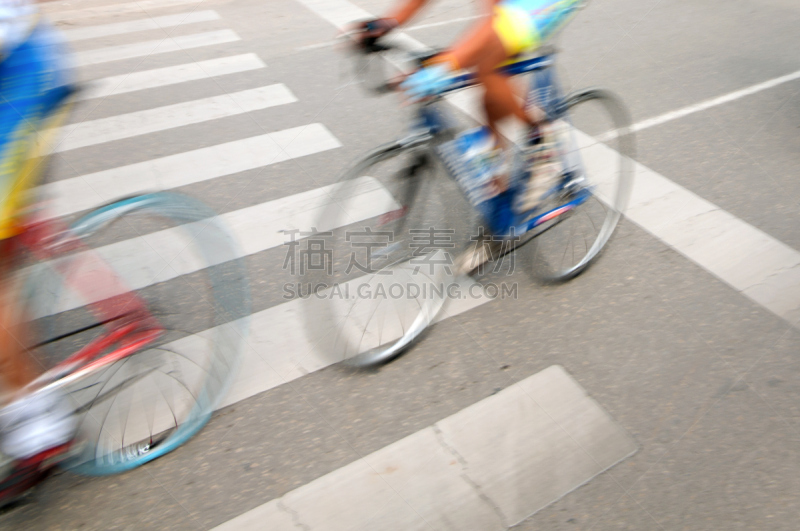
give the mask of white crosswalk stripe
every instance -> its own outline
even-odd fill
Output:
[[[234,383],[219,408],[228,406],[324,368],[339,361],[326,356],[322,345],[316,344],[308,335],[303,324],[303,312],[315,311],[306,304],[324,304],[324,301],[305,301],[301,299],[295,299],[252,315],[240,370]],[[437,318],[437,322],[454,317],[491,301],[489,295],[471,279],[465,278],[459,281],[457,290],[453,290],[451,299]],[[181,339],[171,344],[169,348],[179,351],[190,352],[203,337],[203,333]],[[352,292],[356,293],[360,278],[350,282]],[[387,337],[386,342],[397,338]]]
[[[158,88],[181,83],[254,70],[266,67],[265,63],[255,54],[251,53],[196,62],[98,79],[86,83],[85,87],[78,93],[77,100],[88,100],[154,88]]]
[[[219,14],[212,10],[205,10],[143,19],[125,22],[85,27],[85,28],[63,30],[62,33],[68,40],[73,42],[77,41],[136,32],[166,28],[215,20],[220,18]]]
[[[97,253],[115,267],[130,289],[139,289],[197,271],[214,263],[206,264],[201,256],[181,255],[187,246],[181,244],[185,235],[183,227],[176,227],[111,244],[84,253]],[[332,185],[219,215],[220,219],[230,230],[242,248],[244,256],[253,254],[283,245],[286,241],[285,231],[296,229],[306,231],[314,224],[322,208],[328,203]],[[380,215],[397,207],[391,197],[382,186],[371,178],[365,177],[359,188],[352,192],[359,199],[358,206],[348,212],[352,223]],[[65,311],[78,307],[85,303],[84,299],[64,297],[55,312]],[[327,230],[339,228],[321,225],[319,230]],[[149,264],[153,267],[142,268],[140,264]],[[103,292],[104,297],[112,296],[110,292]]]
[[[136,43],[113,46],[84,51],[77,54],[76,61],[77,66],[88,66],[115,61],[202,47],[238,41],[240,37],[234,32],[226,29],[181,36],[165,38]]]
[[[131,113],[100,119],[81,122],[62,127],[60,133],[62,139],[55,148],[56,153],[113,141],[236,115],[280,105],[297,102],[295,97],[283,83],[264,87]]]
[[[231,142],[68,179],[57,181],[40,187],[44,196],[53,198],[51,207],[53,215],[62,216],[99,206],[117,197],[150,191],[171,189],[281,162],[290,159],[304,156],[340,147],[338,140],[321,124],[308,125]]]
[[[181,6],[200,3],[206,0],[142,0],[142,1],[91,7],[80,9],[74,9],[75,2],[63,3],[43,3],[42,8],[49,20],[56,21],[68,21],[87,18],[131,14],[146,14],[154,10],[177,6]],[[62,9],[65,5],[68,9]]]
[[[482,530],[508,529],[634,453],[637,448],[630,436],[559,366],[552,366],[439,422],[247,512],[217,527],[214,531],[255,530],[287,531],[297,529],[316,531],[469,529]]]

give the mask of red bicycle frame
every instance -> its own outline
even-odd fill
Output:
[[[92,313],[98,320],[97,324],[42,342],[38,346],[53,342],[95,327],[103,326],[105,331],[82,348],[41,375],[28,385],[29,388],[63,386],[131,355],[155,341],[163,334],[164,330],[148,310],[142,299],[132,292],[100,256],[75,237],[70,237],[70,229],[53,218],[30,223],[24,226],[21,234],[15,239],[19,246],[26,248],[38,262],[49,261],[67,285],[86,302]]]

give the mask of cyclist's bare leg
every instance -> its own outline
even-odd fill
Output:
[[[18,312],[20,307],[19,292],[8,270],[0,272],[0,376],[2,380],[0,384],[4,396],[0,397],[0,452],[15,459],[24,460],[49,450],[66,451],[69,442],[74,436],[76,426],[72,410],[59,391],[44,391],[30,392],[26,387],[38,374],[37,365],[26,350],[25,327]]]
[[[498,127],[500,121],[512,116],[532,127],[535,123],[530,117],[514,92],[512,85],[508,76],[498,73],[495,68],[485,69],[478,68],[478,79],[485,88],[484,99],[484,105],[486,114],[487,124],[497,138],[501,137]]]
[[[497,71],[497,67],[508,58],[508,54],[494,28],[492,18],[487,18],[479,23],[469,32],[447,53],[442,55],[461,68],[476,68],[478,80],[484,87],[484,106],[488,125],[499,145],[502,145],[502,137],[498,128],[499,122],[513,116],[528,126],[534,127],[543,121],[543,112],[533,107],[526,109],[523,99],[516,94],[510,78]],[[507,185],[502,178],[496,184],[503,190]]]
[[[444,55],[451,54],[459,68],[476,68],[479,81],[484,85],[486,92],[484,99],[489,125],[495,132],[496,123],[511,114],[526,124],[535,125],[541,118],[541,112],[535,109],[528,111],[515,93],[509,78],[497,71],[497,67],[508,59],[508,54],[496,32],[491,18],[487,18],[479,23]]]
[[[0,377],[1,381],[0,388],[4,391],[0,397],[0,405],[13,398],[29,383],[38,375],[35,364],[25,350],[26,338],[26,332],[22,316],[18,290],[15,286],[11,274],[9,260],[5,258],[0,260]]]

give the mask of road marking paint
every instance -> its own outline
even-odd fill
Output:
[[[717,97],[651,118],[639,122],[633,125],[632,130],[637,132],[688,116],[727,103],[773,88],[786,83],[800,79],[800,70],[793,73],[783,76]]]
[[[254,53],[245,54],[173,66],[98,79],[88,82],[78,94],[77,100],[86,100],[172,85],[200,79],[209,79],[213,77],[254,70],[266,67],[265,63]]]
[[[318,348],[298,323],[304,312],[314,311],[314,305],[326,303],[315,298],[311,300],[296,299],[248,316],[250,330],[243,354],[242,366],[229,393],[218,407],[224,407],[340,361],[327,356],[325,349]],[[201,221],[193,226],[177,227],[100,247],[91,251],[119,272],[129,289],[138,290],[157,283],[169,281],[212,265],[186,248],[186,237],[203,228]],[[328,203],[335,184],[221,215],[220,220],[242,247],[244,256],[285,245],[287,232],[294,229],[307,230],[316,224],[321,231],[333,230],[339,227],[319,223],[320,212]],[[398,208],[393,198],[379,182],[369,177],[364,177],[356,181],[351,193],[359,198],[348,211],[348,222],[353,223],[378,216]],[[458,281],[458,289],[446,291],[449,298],[437,321],[458,315],[492,300],[473,280],[466,278]],[[30,317],[34,319],[76,308],[92,301],[92,295],[83,292],[79,295],[67,290],[59,300],[57,307],[44,308]],[[168,348],[177,352],[189,353],[203,350],[203,345],[215,328],[169,343]],[[68,257],[72,264],[92,264],[92,260],[82,260],[79,253]],[[95,295],[99,299],[117,295],[105,287]],[[347,283],[354,284],[352,292],[356,294],[360,278]],[[52,267],[49,262],[31,267]]]
[[[234,32],[229,30],[214,31],[182,36],[173,37],[142,42],[95,49],[76,53],[76,66],[87,66],[109,62],[183,50],[231,42],[239,41],[240,37]]]
[[[323,48],[334,46],[338,41],[336,40],[330,40],[332,41],[327,41],[309,45],[303,46],[297,48],[298,51],[304,51]]]
[[[636,182],[626,216],[640,226],[692,261],[753,301],[794,325],[800,328],[800,253],[792,248],[637,162],[636,167]]]
[[[298,0],[310,10],[328,21],[339,29],[344,30],[347,26],[355,21],[375,18],[371,13],[357,6],[346,0]]]
[[[138,290],[153,284],[170,280],[215,264],[206,264],[200,256],[184,255],[186,236],[198,230],[190,224],[159,231],[127,240],[117,242],[85,252],[98,254],[114,267],[125,280],[129,289]],[[219,215],[220,221],[229,229],[246,256],[284,245],[287,240],[286,231],[297,229],[307,231],[317,223],[320,213],[330,200],[330,193],[335,185],[330,185]],[[360,199],[348,214],[353,223],[389,212],[396,208],[393,198],[379,182],[369,177],[362,177],[352,193]],[[51,310],[56,313],[78,307],[88,302],[75,297],[64,297],[59,307]],[[323,231],[339,228],[322,224],[316,228]],[[203,221],[195,223],[202,228]],[[104,292],[105,297],[115,295]]]
[[[404,31],[412,31],[424,29],[466,21],[474,20],[482,17],[482,15],[476,15],[478,16],[461,17],[445,21],[433,23],[416,25],[407,27],[404,28]],[[331,40],[296,48],[299,51],[305,51],[333,46],[340,41],[335,40]]]
[[[634,186],[625,216],[646,231],[748,298],[795,326],[800,328],[800,252],[790,247],[638,162],[634,162]],[[604,170],[618,152],[580,132],[576,132],[584,161],[589,175],[609,175]],[[476,91],[465,91],[447,99],[455,106],[477,120],[481,119],[479,95]],[[520,131],[507,131],[511,138],[519,138]],[[604,183],[598,183],[602,192]]]
[[[82,8],[84,9],[71,9],[77,2],[61,3],[43,3],[39,5],[48,19],[55,22],[84,18],[126,14],[147,14],[148,10],[199,3],[206,0],[141,0],[143,1]],[[67,10],[61,9],[65,7],[69,8]]]
[[[315,312],[314,305],[324,304],[328,301],[295,299],[252,315],[240,368],[234,383],[218,408],[230,405],[339,362],[326,353],[324,345],[315,342],[304,325],[306,312]],[[474,280],[467,277],[457,280],[458,287],[449,292],[445,311],[440,312],[434,322],[439,322],[467,312],[492,300]],[[169,347],[179,352],[191,352],[202,348],[204,333],[174,341]],[[361,282],[370,283],[359,278],[349,282],[350,292],[356,293]],[[384,338],[386,341],[395,340],[399,335]],[[393,280],[388,276],[387,283]]]
[[[561,366],[552,366],[540,372],[407,437],[247,512],[217,527],[215,531],[266,529],[281,531],[301,528],[311,531],[327,531],[461,529],[501,530],[515,525],[636,452],[637,445]]]
[[[65,29],[61,32],[67,40],[73,42],[108,36],[165,28],[220,19],[219,14],[212,10],[207,10],[141,19],[137,20],[72,29]]]
[[[60,152],[171,129],[183,126],[241,114],[298,101],[283,83],[269,86],[227,94],[126,114],[76,123],[62,127],[59,134],[62,139],[53,151]]]
[[[42,196],[52,198],[49,214],[56,216],[64,216],[100,206],[116,198],[152,191],[167,190],[273,164],[287,160],[341,147],[340,142],[321,124],[316,123],[159,158],[46,184],[38,188]]]
[[[476,16],[460,17],[438,22],[424,24],[420,24],[404,28],[404,31],[412,31],[424,29],[457,23],[483,18],[486,15],[474,15]]]
[[[795,326],[800,328],[800,252],[795,250],[645,166],[635,162],[635,184],[626,216],[642,228],[753,301]],[[371,14],[345,0],[299,0],[310,9],[341,29],[352,20],[371,18]],[[800,78],[799,72],[698,104],[697,108],[717,105]],[[448,96],[448,102],[479,121],[481,115],[474,89]],[[592,161],[585,162],[597,168],[609,154],[610,148],[598,143]],[[423,44],[403,33],[397,33],[394,38],[401,40],[406,47],[413,50],[426,48]]]

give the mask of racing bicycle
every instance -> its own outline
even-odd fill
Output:
[[[41,375],[27,387],[40,392],[57,389],[66,396],[79,424],[75,441],[67,451],[52,456],[40,455],[20,463],[0,455],[0,502],[13,500],[47,476],[56,461],[82,474],[103,475],[127,471],[172,451],[198,432],[207,422],[234,378],[246,331],[249,312],[249,286],[236,241],[215,213],[197,200],[175,193],[150,193],[121,199],[69,220],[49,218],[45,209],[34,206],[21,213],[19,233],[6,249],[14,261],[14,280],[22,305],[19,314],[27,334],[27,349],[41,369]],[[47,95],[48,114],[63,112],[75,89],[63,86]]]
[[[454,92],[476,85],[475,74],[464,72],[454,75],[438,96],[412,106],[411,128],[406,136],[370,151],[346,171],[330,192],[330,200],[319,214],[316,233],[307,240],[310,249],[326,250],[324,267],[306,268],[316,292],[305,301],[304,315],[311,334],[328,363],[343,361],[352,366],[367,367],[387,362],[411,346],[442,312],[447,301],[462,296],[466,281],[458,276],[457,258],[477,244],[487,244],[487,204],[471,200],[475,190],[464,176],[465,160],[450,148],[464,124],[446,103]],[[518,56],[500,67],[508,76],[528,76],[527,104],[540,108],[557,136],[559,172],[543,203],[532,209],[511,209],[513,238],[505,238],[491,253],[495,263],[508,254],[525,251],[526,262],[537,277],[548,282],[563,282],[580,274],[595,261],[612,236],[627,203],[633,180],[634,139],[630,129],[629,115],[619,98],[605,89],[591,88],[563,95],[557,79],[553,49],[542,49],[536,56]],[[357,71],[372,90],[379,93],[397,91],[397,84],[383,71],[388,63],[417,69],[433,54],[409,52],[399,35],[394,41],[370,39],[359,48]],[[521,145],[517,143],[513,172],[523,177],[530,170]],[[381,54],[387,61],[375,60]]]

